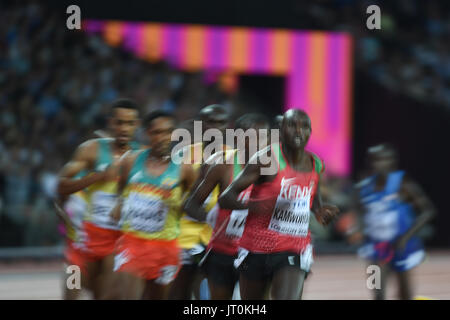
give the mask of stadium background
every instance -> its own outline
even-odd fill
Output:
[[[447,1],[355,1],[351,0],[317,1],[147,1],[107,2],[53,0],[42,3],[38,1],[3,1],[0,5],[0,202],[0,260],[12,262],[20,258],[60,258],[63,237],[57,233],[57,220],[51,205],[58,171],[80,142],[91,137],[94,130],[105,129],[108,103],[118,96],[129,96],[137,100],[144,114],[153,109],[162,108],[174,112],[183,125],[189,126],[189,120],[205,105],[216,102],[225,104],[235,117],[248,111],[262,111],[272,118],[292,102],[303,104],[313,118],[313,136],[322,137],[311,145],[331,166],[324,190],[325,198],[339,206],[345,214],[349,209],[349,190],[365,169],[365,154],[368,146],[385,141],[393,143],[399,150],[401,166],[420,183],[437,208],[439,214],[422,233],[429,249],[448,249],[450,245],[450,217],[445,211],[449,156],[445,140],[450,122],[450,46],[447,40],[450,32],[450,9]],[[281,58],[256,63],[237,54],[242,47],[228,51],[231,57],[219,68],[204,67],[209,62],[182,47],[165,49],[166,55],[153,50],[154,41],[141,52],[124,31],[141,23],[151,23],[153,30],[174,27],[189,29],[194,27],[193,38],[198,37],[199,30],[238,30],[233,39],[246,43],[242,30],[253,38],[264,37],[261,31],[298,34],[317,39],[309,41],[312,53],[302,61],[309,71],[300,73],[308,87],[298,89],[283,72],[298,60],[294,54],[284,65]],[[355,248],[347,244],[334,224],[327,229],[315,228],[318,253],[353,253]],[[83,31],[71,31],[66,28],[66,7],[76,3],[81,9]],[[366,7],[376,3],[381,7],[382,30],[368,30]],[[345,53],[339,56],[334,49],[341,40]],[[213,50],[217,41],[206,44]],[[320,61],[328,61],[325,69]],[[332,129],[340,133],[339,140]],[[263,50],[258,47],[248,51]]]

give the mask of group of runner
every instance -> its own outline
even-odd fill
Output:
[[[191,144],[180,151],[182,162],[177,164],[171,157],[172,147],[171,135],[176,128],[176,120],[171,114],[161,111],[152,112],[141,122],[149,141],[149,145],[142,145],[132,140],[136,129],[141,125],[138,106],[131,99],[119,99],[112,104],[109,124],[111,137],[88,140],[80,145],[72,158],[61,170],[58,187],[59,200],[56,204],[57,211],[67,226],[67,244],[65,255],[68,264],[80,266],[83,288],[91,291],[93,299],[198,299],[201,280],[207,277],[211,299],[231,299],[237,280],[241,283],[241,298],[300,298],[303,278],[309,270],[312,255],[308,225],[311,207],[319,220],[325,224],[338,212],[336,207],[322,205],[318,193],[320,175],[323,171],[323,164],[318,157],[304,150],[312,129],[309,118],[303,111],[291,110],[284,115],[281,127],[281,141],[268,142],[268,134],[260,141],[246,141],[242,151],[217,142],[209,159],[204,153],[213,142],[203,141]],[[199,115],[204,130],[216,129],[224,133],[231,123],[226,109],[219,105],[211,105],[202,109]],[[235,129],[270,130],[270,121],[262,114],[247,114],[235,121]],[[276,163],[276,170],[269,175],[261,174],[263,163],[259,158],[264,154],[272,163]],[[77,299],[81,291],[65,288],[64,298]],[[254,154],[250,154],[252,142],[263,147]],[[265,293],[270,286],[272,294]]]
[[[274,120],[280,133],[279,140],[271,142],[268,134],[258,134],[255,139],[246,139],[244,144],[234,147],[212,140],[192,143],[177,153],[183,161],[174,161],[172,135],[177,125],[174,116],[163,111],[155,111],[143,118],[142,125],[150,142],[146,146],[133,141],[135,131],[141,124],[138,105],[130,99],[119,99],[112,104],[109,124],[111,137],[88,140],[79,146],[73,157],[62,169],[58,186],[59,200],[55,205],[67,228],[66,263],[80,267],[83,288],[91,292],[93,299],[201,299],[200,285],[206,277],[211,299],[231,299],[238,282],[242,299],[301,299],[305,280],[313,263],[313,252],[309,223],[311,212],[322,225],[328,225],[340,211],[336,206],[323,204],[320,195],[320,182],[325,166],[319,157],[305,149],[311,134],[311,120],[305,112],[293,108]],[[204,130],[215,129],[223,135],[230,126],[230,119],[225,108],[219,105],[210,105],[201,110],[198,117]],[[234,128],[269,133],[271,120],[261,114],[246,114],[235,121]],[[65,287],[64,299],[77,299],[81,291]],[[401,178],[389,178],[390,189],[398,189]],[[408,234],[412,236],[421,225],[416,225]]]

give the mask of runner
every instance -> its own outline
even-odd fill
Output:
[[[82,223],[83,217],[86,213],[88,206],[84,190],[80,191],[70,195],[66,201],[59,201],[55,202],[55,208],[57,214],[63,222],[64,232],[66,239],[66,247],[64,252],[65,262],[64,268],[63,297],[64,300],[75,300],[79,298],[81,293],[81,289],[70,289],[66,282],[71,274],[66,272],[69,266],[77,266],[81,273],[81,285],[82,289],[91,290],[86,273],[87,258],[83,250],[82,233]],[[86,173],[82,172],[74,178],[82,178]]]
[[[176,300],[186,300],[191,299],[193,295],[196,299],[200,299],[200,283],[205,277],[199,268],[198,263],[202,258],[212,233],[212,228],[207,223],[196,220],[185,214],[181,217],[180,226],[181,231],[178,242],[182,250],[182,267],[170,290],[169,298]],[[199,112],[199,119],[202,123],[203,132],[212,129],[216,129],[220,130],[223,136],[228,125],[229,117],[224,107],[216,104],[205,107]],[[205,149],[215,143],[218,149],[226,149],[227,147],[213,141],[194,143],[187,148],[185,155],[191,162],[197,178],[205,174],[205,170],[201,166],[204,158],[203,154]],[[205,201],[204,208],[207,212],[211,210],[217,202],[219,189],[217,186]],[[193,188],[198,187],[194,184]],[[197,182],[201,181],[197,179]]]
[[[119,236],[120,232],[114,222],[109,219],[109,214],[115,203],[115,197],[117,169],[113,164],[119,157],[129,150],[138,148],[138,144],[130,141],[139,123],[138,116],[138,108],[134,101],[127,99],[119,99],[112,104],[111,109],[110,127],[114,137],[110,138],[96,139],[89,140],[79,146],[74,156],[69,163],[65,165],[60,174],[58,189],[60,197],[64,198],[72,194],[85,190],[86,199],[88,204],[87,214],[83,218],[83,230],[87,236],[83,242],[85,254],[88,260],[86,267],[86,275],[93,291],[94,299],[102,299],[113,298],[117,296],[117,292],[112,288],[114,281],[113,265],[114,249],[115,243]],[[88,172],[84,177],[76,178],[81,172]]]
[[[218,208],[218,215],[210,218],[208,222],[213,226],[214,230],[208,246],[208,251],[203,267],[207,276],[212,299],[228,300],[232,298],[233,292],[238,279],[238,274],[233,265],[238,249],[238,243],[244,227],[247,210],[234,211]],[[265,116],[258,114],[246,114],[236,121],[235,128],[244,130],[255,129],[255,140],[249,141],[247,138],[243,153],[236,149],[218,153],[212,156],[205,165],[209,167],[206,174],[201,180],[198,187],[189,197],[184,207],[187,214],[201,221],[206,219],[206,212],[201,205],[212,191],[218,185],[221,193],[241,171],[243,167],[240,163],[246,164],[250,156],[250,144],[254,143],[255,147],[263,145],[267,147],[267,141],[258,141],[260,129],[270,130],[269,120]],[[239,195],[240,200],[245,201],[249,197],[252,185]]]
[[[195,177],[191,165],[175,164],[170,157],[171,149],[171,135],[175,127],[175,121],[173,115],[160,111],[155,111],[147,117],[144,124],[150,141],[150,148],[139,152],[125,155],[121,163],[121,173],[119,183],[119,203],[112,213],[113,218],[121,225],[123,235],[119,240],[117,253],[115,260],[114,270],[119,272],[121,278],[123,298],[128,299],[167,299],[169,285],[175,277],[181,265],[180,260],[181,251],[177,243],[177,238],[179,234],[179,220],[181,216],[181,207],[183,194],[187,191],[194,181]]]
[[[309,116],[301,110],[288,110],[284,115],[281,127],[281,143],[275,143],[254,155],[241,173],[222,194],[219,200],[220,207],[235,210],[248,210],[246,225],[240,241],[240,249],[235,264],[241,274],[239,280],[242,299],[262,300],[271,286],[271,298],[284,300],[301,298],[304,280],[312,262],[312,249],[309,228],[309,217],[311,208],[321,224],[328,224],[338,212],[338,208],[330,205],[322,205],[320,197],[320,175],[323,171],[323,163],[317,156],[304,150],[312,130]],[[239,194],[253,184],[253,188],[247,205],[238,200]],[[265,157],[271,160],[266,164]]]
[[[364,180],[357,185],[359,201],[360,228],[348,235],[356,240],[360,229],[363,229],[366,242],[359,251],[360,255],[368,260],[372,264],[380,267],[381,275],[381,288],[374,290],[374,298],[378,300],[385,299],[386,284],[390,271],[394,272],[398,278],[399,290],[398,294],[399,298],[404,300],[413,298],[411,279],[411,270],[422,262],[425,256],[423,246],[420,240],[416,235],[419,230],[432,219],[435,211],[431,202],[418,185],[403,171],[397,169],[398,158],[395,149],[386,144],[375,146],[369,149],[369,159],[371,164],[373,175]],[[416,211],[419,215],[415,216]]]

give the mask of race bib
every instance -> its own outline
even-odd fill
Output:
[[[228,236],[240,238],[242,235],[244,230],[245,224],[246,219],[248,214],[248,209],[244,209],[246,210],[233,210],[231,213],[229,221],[226,229],[226,233]]]
[[[64,210],[68,213],[74,225],[78,228],[81,226],[82,220],[84,215],[87,210],[87,205],[86,201],[78,196],[74,195],[71,195],[67,201],[64,206]]]
[[[397,211],[392,210],[390,211],[377,211],[373,210],[368,212],[365,217],[366,233],[369,237],[375,240],[380,241],[389,241],[395,238],[397,234],[398,228],[398,216]]]
[[[286,235],[303,237],[307,236],[309,227],[310,207],[310,197],[304,197],[294,200],[288,200],[279,196],[276,203],[268,228],[270,230]]]
[[[93,221],[97,224],[101,226],[111,227],[116,225],[114,221],[111,219],[110,214],[112,210],[115,206],[117,202],[117,195],[109,193],[100,191],[93,193],[92,200],[92,209]]]
[[[168,214],[168,207],[163,203],[161,199],[133,192],[129,196],[125,202],[123,211],[127,221],[130,221],[130,227],[134,230],[150,233],[159,232],[164,228]]]

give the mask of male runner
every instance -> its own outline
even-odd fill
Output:
[[[434,209],[432,203],[417,184],[403,171],[397,169],[398,158],[395,149],[385,144],[369,148],[369,159],[371,164],[373,175],[359,183],[357,187],[359,198],[359,206],[360,224],[363,229],[366,244],[358,251],[360,255],[368,259],[370,263],[379,266],[381,271],[381,289],[374,289],[374,298],[378,300],[385,298],[385,292],[386,282],[390,271],[394,272],[398,278],[400,299],[412,299],[411,276],[411,270],[422,262],[425,256],[422,243],[416,234],[434,215]],[[355,234],[349,236],[355,239]],[[353,231],[360,233],[357,228]],[[419,215],[415,216],[416,211]]]
[[[242,299],[251,299],[260,300],[264,298],[267,289],[271,286],[271,298],[276,299],[301,299],[304,280],[312,262],[312,249],[309,228],[309,217],[311,208],[321,224],[328,224],[338,212],[337,206],[322,205],[320,197],[320,175],[323,171],[323,163],[317,156],[304,150],[312,130],[309,116],[301,110],[288,110],[284,115],[281,127],[281,143],[275,143],[254,155],[241,173],[222,194],[219,200],[220,207],[235,210],[249,210],[244,231],[240,241],[240,250],[234,265],[240,270],[240,287]],[[253,183],[253,188],[247,205],[239,201],[238,195]],[[267,165],[262,156],[268,156],[271,161]],[[273,168],[276,163],[275,170],[267,172],[261,169]]]
[[[195,177],[191,165],[181,164],[175,164],[170,157],[171,151],[171,135],[175,127],[174,117],[168,113],[156,111],[147,116],[144,123],[150,142],[150,148],[136,153],[126,154],[121,162],[121,171],[118,192],[120,196],[119,203],[112,213],[113,218],[119,222],[124,235],[118,240],[118,253],[115,258],[114,270],[119,272],[121,277],[123,298],[128,299],[167,299],[169,285],[174,279],[180,268],[180,256],[181,252],[177,242],[181,212],[182,197],[192,184]]]
[[[193,294],[198,300],[200,284],[204,276],[199,268],[198,263],[205,252],[205,248],[209,241],[212,233],[212,228],[205,222],[201,222],[185,214],[180,219],[180,228],[181,232],[178,241],[179,245],[182,249],[182,267],[170,289],[169,299],[186,300],[191,299]],[[224,107],[220,105],[214,104],[206,107],[201,110],[199,114],[199,119],[202,123],[203,132],[212,129],[216,129],[220,130],[223,136],[228,125],[229,117]],[[214,141],[199,142],[191,145],[186,148],[185,157],[189,158],[195,172],[196,178],[205,174],[205,170],[200,166],[202,166],[204,155],[204,150],[213,143],[217,146],[217,149],[226,149],[227,147]],[[204,209],[208,212],[216,205],[219,191],[217,186],[204,202]],[[201,182],[197,178],[196,182]],[[194,184],[193,188],[198,187]]]
[[[114,222],[108,217],[115,204],[116,198],[115,193],[117,186],[116,182],[117,170],[113,165],[119,157],[129,150],[137,150],[139,145],[131,141],[139,122],[138,115],[138,108],[135,102],[129,99],[119,99],[112,104],[111,109],[110,127],[113,138],[96,139],[88,140],[79,146],[73,158],[65,165],[60,174],[58,189],[59,195],[63,198],[71,194],[84,190],[88,204],[87,214],[83,219],[83,230],[87,236],[83,244],[85,253],[88,260],[86,267],[86,275],[92,288],[95,299],[114,298],[117,293],[111,287],[114,280],[113,266],[114,248],[116,241],[121,234]],[[80,178],[76,176],[84,171],[88,173]]]
[[[237,255],[239,239],[242,234],[248,210],[233,211],[219,208],[218,216],[212,223],[214,230],[208,246],[208,253],[203,268],[207,276],[212,299],[228,300],[232,298],[233,293],[238,277],[237,271],[232,264]],[[254,140],[246,139],[243,153],[236,149],[219,152],[211,157],[205,165],[209,167],[198,188],[191,193],[184,207],[187,214],[201,221],[206,219],[206,213],[201,204],[218,184],[221,194],[231,182],[241,171],[244,165],[253,154],[250,154],[250,144],[254,144],[255,150],[262,145],[267,147],[267,134],[266,141],[258,141],[259,130],[264,129],[268,131],[270,127],[269,120],[261,114],[247,114],[237,119],[234,128],[244,130],[253,129],[255,133]],[[239,200],[245,201],[250,196],[251,186],[239,194]]]
[[[86,276],[86,265],[87,261],[84,251],[83,253],[82,232],[82,224],[83,218],[87,210],[88,205],[85,192],[82,190],[70,195],[65,201],[59,201],[55,202],[55,208],[58,216],[64,224],[66,240],[66,247],[64,253],[65,260],[63,290],[63,300],[74,300],[78,299],[81,293],[81,289],[72,289],[66,284],[70,274],[66,272],[69,266],[77,266],[83,276],[81,278],[81,285],[83,289],[89,289],[88,279]],[[82,178],[86,173],[82,172],[74,178]]]

